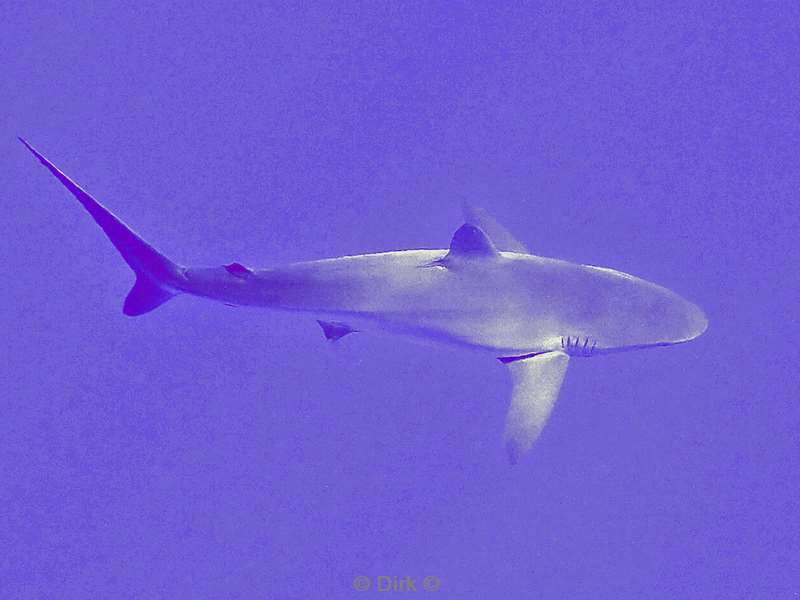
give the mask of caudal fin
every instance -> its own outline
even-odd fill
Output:
[[[130,316],[138,316],[144,314],[153,310],[174,296],[175,293],[165,289],[152,281],[148,277],[137,276],[137,280],[127,296],[123,306],[123,314]]]
[[[22,138],[18,138],[28,149],[76,198],[103,230],[109,239],[136,274],[137,280],[126,299],[123,308],[124,314],[131,316],[144,314],[156,308],[178,293],[177,284],[181,276],[181,268],[159,252],[135,233],[118,218],[56,167]]]

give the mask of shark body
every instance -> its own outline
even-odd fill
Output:
[[[504,433],[509,458],[513,463],[532,446],[550,414],[571,357],[587,357],[612,352],[683,343],[704,333],[708,320],[697,306],[664,287],[616,270],[532,255],[506,230],[479,209],[467,209],[466,222],[455,232],[448,249],[394,251],[295,263],[268,269],[253,269],[237,263],[211,267],[187,267],[176,264],[151,246],[26,142],[21,141],[79,201],[100,226],[138,277],[125,302],[122,311],[130,317],[147,313],[178,294],[189,294],[239,306],[250,306],[305,313],[317,318],[327,338],[335,340],[354,331],[377,331],[405,335],[473,348],[492,354],[508,366],[512,377],[512,396]]]

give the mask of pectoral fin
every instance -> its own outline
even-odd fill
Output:
[[[568,355],[560,351],[552,351],[539,354],[506,363],[511,374],[513,386],[511,402],[505,424],[504,439],[510,463],[515,464],[523,454],[529,450],[543,428],[552,410],[564,378],[569,359]]]

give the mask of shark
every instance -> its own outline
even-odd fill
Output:
[[[448,248],[400,250],[306,261],[268,268],[254,268],[235,262],[214,266],[183,266],[165,257],[22,138],[18,139],[63,184],[96,222],[135,274],[135,283],[125,299],[122,312],[129,316],[145,315],[177,295],[187,294],[235,306],[246,306],[301,313],[317,320],[326,338],[332,342],[355,332],[375,332],[414,337],[476,350],[496,358],[508,368],[511,380],[511,396],[502,438],[509,461],[515,463],[532,448],[552,412],[570,360],[602,356],[609,353],[675,345],[695,339],[706,331],[709,322],[701,308],[669,289],[618,270],[535,255],[483,209],[465,205],[463,224],[454,232]]]

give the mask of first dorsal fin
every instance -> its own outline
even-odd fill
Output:
[[[492,241],[498,250],[502,251],[526,254],[530,253],[527,247],[517,239],[504,227],[499,223],[483,209],[469,203],[464,203],[462,208],[465,222],[480,228]]]
[[[447,258],[468,259],[494,258],[500,255],[498,250],[483,230],[476,226],[465,222],[454,234],[451,241],[450,248]]]

